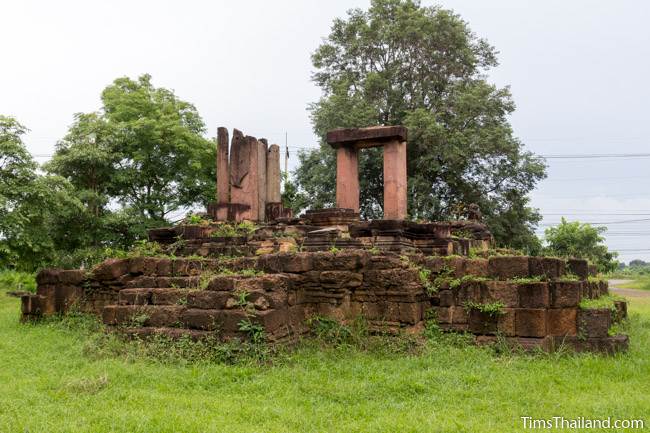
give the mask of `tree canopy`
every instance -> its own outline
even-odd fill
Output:
[[[599,271],[604,272],[614,271],[618,266],[618,262],[614,260],[617,254],[609,251],[601,234],[608,230],[604,227],[594,227],[587,223],[582,223],[578,221],[568,222],[562,217],[560,224],[554,227],[550,227],[545,230],[545,239],[548,244],[545,249],[548,254],[555,255],[562,257],[576,257],[588,259],[598,266]]]
[[[193,104],[180,100],[171,90],[153,87],[150,75],[144,75],[135,80],[120,77],[102,92],[102,108],[97,112],[76,115],[74,122],[65,138],[59,142],[53,160],[45,167],[51,172],[66,177],[79,191],[82,199],[96,215],[100,215],[112,200],[148,219],[163,223],[169,213],[178,209],[206,203],[214,196],[215,182],[214,143],[204,138],[205,126]]]
[[[538,212],[530,207],[527,195],[545,175],[545,164],[525,149],[514,135],[508,119],[515,106],[508,88],[498,88],[487,81],[485,73],[497,64],[497,51],[483,39],[478,38],[458,15],[438,7],[423,7],[415,0],[372,0],[369,10],[351,9],[346,19],[335,19],[329,35],[312,56],[315,71],[313,79],[323,92],[321,99],[309,106],[314,130],[322,140],[320,149],[300,154],[301,164],[294,174],[302,196],[296,199],[296,206],[332,206],[335,200],[335,155],[323,139],[327,131],[336,128],[403,124],[409,128],[408,150],[409,216],[413,219],[443,219],[457,216],[458,210],[470,203],[478,203],[498,242],[514,247],[539,248],[539,243],[532,230],[540,219]],[[377,218],[383,213],[383,179],[381,150],[362,151],[359,166],[361,190],[361,210],[364,217]]]

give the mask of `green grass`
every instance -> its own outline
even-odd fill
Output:
[[[635,298],[630,305],[631,351],[608,358],[594,355],[543,355],[495,354],[494,350],[461,344],[431,343],[418,354],[395,354],[388,351],[364,351],[353,348],[320,348],[312,343],[266,364],[244,363],[237,365],[202,362],[168,362],[98,349],[92,323],[84,320],[36,324],[19,324],[19,300],[0,295],[0,432],[281,432],[292,431],[319,432],[522,432],[520,416],[543,418],[555,416],[578,417],[644,418],[650,428],[650,298]]]

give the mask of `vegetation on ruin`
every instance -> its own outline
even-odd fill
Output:
[[[626,299],[616,294],[608,294],[592,299],[587,299],[589,298],[582,299],[579,305],[581,309],[609,309],[613,311],[616,311],[615,301],[623,301]]]
[[[428,339],[365,337],[363,324],[322,324],[321,338],[300,343],[295,349],[272,352],[248,342],[210,344],[183,339],[173,342],[163,338],[126,342],[112,334],[98,333],[98,319],[81,315],[50,319],[38,324],[20,324],[17,319],[19,300],[0,294],[0,363],[6,367],[0,370],[0,431],[47,431],[53,433],[74,431],[153,432],[259,431],[274,432],[315,430],[326,432],[369,431],[520,432],[522,413],[537,417],[566,416],[603,417],[603,411],[615,418],[646,418],[650,400],[650,298],[633,298],[630,303],[631,320],[626,326],[633,342],[628,353],[606,356],[590,354],[522,354],[496,348],[472,346],[463,335],[439,333],[434,326],[428,326]],[[39,407],[27,414],[26,407]]]
[[[232,223],[228,222],[219,224],[215,226],[211,234],[212,237],[244,237],[249,235],[255,232],[258,227],[253,222],[247,221],[243,221],[238,223]]]
[[[483,303],[468,301],[463,305],[465,309],[469,311],[473,310],[482,312],[491,316],[497,316],[503,314],[503,308],[506,306],[500,301]]]

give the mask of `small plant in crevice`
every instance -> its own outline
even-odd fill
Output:
[[[333,254],[337,254],[337,253],[341,252],[341,249],[333,245],[329,248],[329,252]]]
[[[491,316],[498,316],[504,314],[503,308],[506,306],[503,303],[498,301],[494,302],[484,303],[479,303],[471,301],[466,301],[463,307],[468,311],[478,311],[487,314]]]
[[[238,324],[239,331],[244,332],[249,337],[250,341],[254,344],[261,344],[265,342],[266,338],[264,327],[261,324],[252,322],[249,318],[241,320]]]
[[[126,325],[126,327],[143,327],[150,318],[149,314],[143,313],[139,313],[132,315]]]

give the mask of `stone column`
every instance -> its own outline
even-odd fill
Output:
[[[337,208],[349,208],[354,210],[354,212],[359,212],[359,196],[360,192],[358,174],[358,151],[353,145],[339,146],[337,152],[337,163],[336,204]]]
[[[267,190],[267,203],[277,203],[281,201],[281,183],[280,160],[280,149],[277,144],[273,144],[268,149],[266,166],[267,164],[267,178],[266,182]]]
[[[227,219],[227,205],[230,200],[230,190],[229,153],[229,136],[227,128],[219,127],[217,135],[217,159],[216,163],[217,175],[217,205],[222,205],[217,208],[217,220],[223,220]]]
[[[250,220],[257,220],[259,216],[258,154],[259,146],[257,138],[248,136],[244,137],[240,131],[234,129],[231,148],[231,208],[236,215],[229,215],[229,219],[240,221],[245,219]]]
[[[384,219],[402,220],[407,218],[407,162],[406,141],[392,140],[384,145],[383,153],[384,157],[383,169],[384,171]]]
[[[258,171],[257,175],[258,191],[258,199],[257,216],[256,220],[261,221],[265,221],[265,215],[267,198],[266,197],[267,187],[266,183],[267,173],[267,160],[268,142],[265,138],[261,138],[257,143],[257,165]]]

